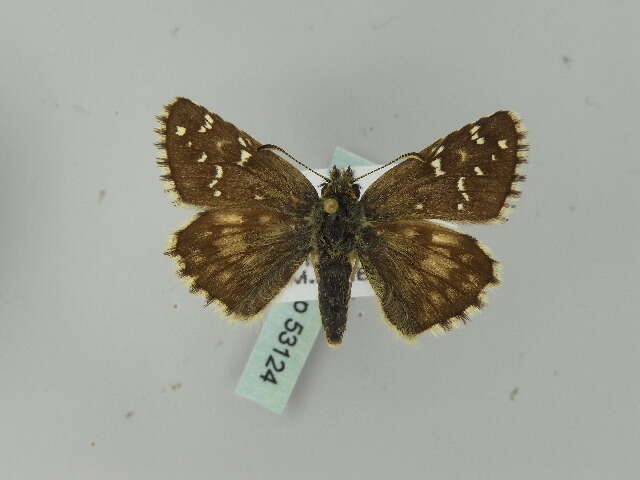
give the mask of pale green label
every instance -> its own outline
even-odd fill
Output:
[[[277,304],[271,307],[265,319],[256,343],[235,392],[279,414],[284,410],[294,386],[321,328],[318,301],[300,301],[296,302]]]
[[[257,403],[279,414],[283,411],[321,328],[321,323],[318,300],[302,300],[275,304],[267,312],[258,338],[240,379],[236,393]],[[371,162],[339,147],[334,151],[333,164],[341,168],[348,166],[375,166]]]

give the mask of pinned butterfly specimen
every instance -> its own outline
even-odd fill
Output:
[[[485,287],[497,283],[496,263],[475,239],[431,220],[484,223],[502,219],[509,199],[518,195],[513,185],[524,178],[517,173],[517,167],[525,161],[525,131],[516,114],[502,110],[465,126],[420,151],[403,155],[391,162],[403,161],[379,177],[360,197],[360,188],[352,170],[333,168],[323,180],[319,195],[312,183],[278,153],[291,157],[286,151],[273,145],[264,145],[215,114],[183,97],[167,106],[158,131],[163,154],[159,162],[165,173],[163,177],[179,201],[201,209],[192,222],[175,234],[168,254],[178,259],[180,276],[190,281],[192,292],[203,293],[209,303],[221,304],[228,315],[245,321],[259,314],[286,285],[305,258],[310,257],[317,276],[322,321],[328,344],[340,345],[345,330],[352,277],[359,261],[379,300],[387,320],[402,336],[413,337],[424,331],[441,332],[465,321],[470,310],[480,308]]]

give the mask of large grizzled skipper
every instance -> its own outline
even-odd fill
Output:
[[[502,219],[509,198],[519,195],[513,184],[525,178],[517,174],[518,165],[525,162],[525,131],[516,114],[502,110],[457,130],[419,152],[398,156],[402,162],[381,176],[360,197],[360,188],[351,169],[332,169],[321,186],[321,196],[301,172],[274,152],[289,154],[275,145],[261,145],[256,139],[186,98],[178,98],[167,107],[160,124],[163,176],[177,200],[203,209],[190,224],[176,233],[168,254],[179,260],[179,275],[190,281],[191,291],[205,294],[208,303],[221,303],[228,315],[245,320],[259,314],[286,285],[299,266],[310,256],[318,278],[319,300],[322,321],[329,344],[340,345],[345,329],[352,277],[359,261],[381,304],[387,320],[405,337],[412,337],[424,331],[441,332],[465,321],[470,310],[481,307],[481,297],[486,287],[497,283],[496,264],[475,239],[428,219],[483,223]]]

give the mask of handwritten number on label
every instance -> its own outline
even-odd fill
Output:
[[[289,356],[289,351],[288,349],[284,349],[284,352],[274,347],[273,350],[274,352],[279,354],[283,356],[288,358]]]
[[[279,333],[278,338],[279,343],[288,347],[294,347],[297,343],[298,338],[302,333],[304,329],[303,325],[292,318],[287,318],[284,323],[284,329]],[[264,382],[269,382],[276,385],[278,384],[274,371],[277,373],[285,370],[286,364],[284,360],[270,354],[265,362],[266,372],[259,376]],[[294,303],[293,308],[298,313],[305,313],[309,307],[307,302],[298,301]],[[272,352],[284,358],[290,358],[289,348],[280,349],[273,346]]]
[[[297,330],[298,335],[302,334],[303,328],[303,326],[298,322],[290,318],[288,318],[285,322],[285,329],[290,332],[294,332]],[[292,322],[293,326],[290,325],[290,322]]]
[[[274,374],[271,370],[272,369],[267,369],[267,370],[264,374],[260,375],[260,378],[265,382],[270,382],[277,385],[277,381]]]
[[[285,365],[284,361],[280,361],[280,362],[281,363],[277,364],[273,356],[271,355],[270,354],[265,364],[266,367],[273,366],[273,368],[276,372],[280,372],[285,369]]]
[[[290,336],[292,337],[287,336],[287,332],[285,331],[281,331],[278,337],[279,342],[285,345],[291,346],[295,346],[297,342],[297,337],[295,336]]]

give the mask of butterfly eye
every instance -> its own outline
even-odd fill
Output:
[[[336,213],[339,207],[339,205],[338,201],[334,198],[328,198],[324,200],[323,201],[323,211],[329,214],[333,214]]]

